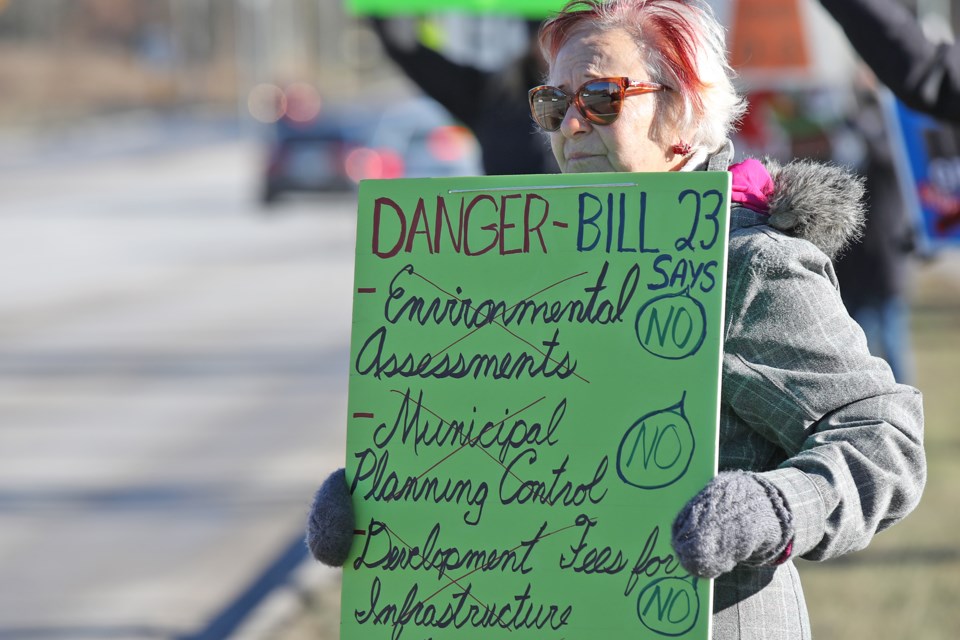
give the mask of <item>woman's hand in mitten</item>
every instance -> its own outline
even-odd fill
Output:
[[[341,468],[330,475],[319,488],[314,498],[308,519],[306,541],[313,556],[319,561],[330,566],[338,567],[343,565],[349,553],[354,534],[355,520],[350,494],[346,482],[344,469]]]
[[[672,544],[682,566],[692,574],[710,579],[730,571],[739,563],[754,565],[775,565],[789,557],[794,533],[792,516],[780,492],[762,474],[737,471],[721,473],[684,506],[674,521],[672,529]]]

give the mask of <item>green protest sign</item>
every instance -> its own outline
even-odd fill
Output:
[[[685,573],[670,547],[670,525],[678,510],[715,475],[729,184],[726,172],[492,177],[362,182],[360,186],[348,410],[347,475],[358,520],[353,545],[344,571],[341,634],[343,640],[378,639],[670,637],[708,639],[712,585]]]
[[[416,15],[449,11],[494,15],[513,15],[534,18],[541,18],[558,11],[565,5],[564,0],[448,0],[441,3],[434,0],[348,0],[347,8],[355,14],[384,16],[393,15]]]

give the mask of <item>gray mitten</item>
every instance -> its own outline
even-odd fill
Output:
[[[740,471],[720,473],[698,494],[687,503],[677,516],[672,527],[672,544],[683,567],[692,574],[708,578],[714,578],[730,571],[741,562],[753,565],[771,565],[785,560],[789,555],[794,535],[792,516],[780,492],[760,474]]]
[[[329,566],[338,567],[343,565],[349,553],[353,539],[355,520],[351,499],[345,477],[345,471],[341,468],[330,475],[319,488],[312,503],[307,525],[306,542],[313,556],[319,561]]]

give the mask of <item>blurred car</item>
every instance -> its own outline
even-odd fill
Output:
[[[478,145],[469,130],[456,124],[441,106],[428,98],[412,98],[377,109],[346,109],[324,108],[314,120],[304,123],[282,118],[276,123],[266,165],[262,194],[263,202],[270,203],[286,192],[305,191],[340,191],[354,189],[360,180],[369,178],[432,177],[478,175],[482,172]]]

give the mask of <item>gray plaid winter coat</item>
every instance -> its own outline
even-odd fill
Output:
[[[863,189],[856,180],[838,169],[810,162],[795,162],[783,167],[767,164],[775,185],[769,217],[734,204],[731,218],[722,379],[719,470],[743,469],[760,472],[781,491],[791,511],[796,531],[792,555],[821,561],[866,547],[875,534],[902,519],[918,504],[925,481],[925,458],[922,443],[923,419],[920,393],[914,388],[896,384],[887,363],[869,355],[863,333],[843,308],[830,257],[858,232],[862,215],[859,202]],[[713,625],[714,639],[793,640],[812,636],[797,570],[790,560],[778,566],[741,566],[716,580]],[[730,146],[710,159],[706,168],[725,171],[732,151]]]

